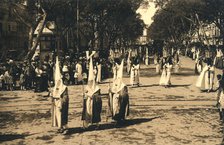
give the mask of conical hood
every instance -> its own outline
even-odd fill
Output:
[[[93,68],[93,64],[92,57],[90,57],[89,68],[88,78],[88,82],[91,81],[95,80]]]
[[[125,84],[124,84],[122,79],[123,77],[123,72],[124,60],[122,60],[121,64],[120,64],[117,72],[117,76],[113,82],[112,91],[113,93],[117,93],[124,88]]]
[[[97,84],[95,82],[95,76],[93,68],[93,63],[92,56],[90,57],[89,68],[88,83],[86,87],[87,93],[88,96],[92,96],[93,94],[99,90],[99,88]]]
[[[56,98],[60,98],[61,94],[65,91],[66,87],[63,83],[63,82],[60,70],[59,61],[57,56],[56,58],[55,68],[54,79],[55,85],[53,91],[53,97]]]
[[[123,77],[123,72],[124,60],[122,58],[122,61],[119,67],[117,74],[117,78],[118,78],[122,79]]]
[[[54,74],[54,80],[56,84],[56,81],[61,80],[62,77],[61,76],[60,68],[59,63],[58,57],[56,57],[55,69]]]

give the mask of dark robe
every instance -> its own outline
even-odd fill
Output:
[[[127,86],[125,86],[122,90],[118,92],[119,96],[118,101],[118,111],[116,114],[115,111],[114,113],[113,106],[115,102],[113,102],[115,95],[115,93],[111,92],[109,92],[110,96],[108,100],[108,114],[107,112],[108,116],[106,117],[112,117],[112,119],[118,121],[125,120],[125,117],[129,115],[129,98]]]
[[[93,114],[88,114],[87,109],[88,109],[87,106],[87,102],[88,96],[85,97],[83,101],[83,107],[82,116],[82,120],[84,120],[88,123],[97,123],[101,121],[101,117],[102,105],[102,100],[100,94],[100,90],[98,90],[98,91],[94,93],[91,99],[92,99],[92,109],[91,113]]]

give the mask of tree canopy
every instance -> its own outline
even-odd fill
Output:
[[[14,13],[20,21],[24,23],[30,30],[30,45],[31,55],[35,50],[36,46],[32,45],[33,37],[33,33],[35,29],[40,22],[45,25],[47,21],[55,21],[57,34],[60,36],[62,45],[63,48],[74,47],[76,46],[69,46],[69,41],[79,47],[81,41],[86,40],[86,42],[91,42],[90,45],[91,49],[107,49],[111,48],[124,46],[129,45],[135,41],[138,37],[142,35],[143,29],[145,26],[144,21],[140,19],[140,15],[135,12],[145,0],[93,0],[63,0],[65,1],[57,0],[39,0],[35,1],[31,0],[17,0],[11,1],[14,11]],[[26,5],[23,5],[25,1]],[[97,46],[95,43],[98,42]]]
[[[199,29],[208,24],[214,23],[220,30],[223,35],[224,6],[224,1],[222,0],[166,0],[156,0],[156,4],[158,9],[154,17],[154,21],[150,27],[148,32],[150,39],[156,39],[161,40],[178,43],[183,43],[183,41],[190,41],[190,40],[194,34],[199,33]],[[206,36],[202,36],[198,39],[206,39]]]

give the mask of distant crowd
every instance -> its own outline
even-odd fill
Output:
[[[48,91],[48,86],[53,86],[54,80],[53,82],[54,74],[54,66],[55,60],[46,58],[44,61],[39,60],[41,59],[37,57],[30,62],[26,61],[22,62],[15,62],[14,60],[10,59],[5,63],[0,64],[0,90],[8,91],[19,90],[34,90],[35,92],[39,92]],[[63,56],[61,63],[61,69],[63,77],[64,82],[68,85],[76,85],[84,83],[87,83],[88,73],[88,60],[84,57],[80,57],[76,59],[71,60],[69,56]],[[112,62],[108,60],[95,58],[94,62],[94,70],[96,74],[99,73],[101,74],[97,81],[100,83],[102,79],[108,78],[108,77],[112,76]]]

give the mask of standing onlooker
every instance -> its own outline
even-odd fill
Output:
[[[41,68],[41,67],[40,63],[36,69],[35,68],[36,78],[36,85],[35,92],[41,92],[42,90],[42,85],[41,87],[42,81],[42,72],[43,72]]]
[[[11,83],[12,85],[12,79],[10,75],[8,70],[6,70],[4,74],[4,80],[5,86],[7,91],[12,90]]]
[[[83,78],[82,77],[83,70],[81,62],[81,61],[80,59],[77,63],[75,69],[76,67],[76,73],[75,77],[77,78],[77,84],[81,84],[79,83],[81,82]]]
[[[223,123],[224,121],[224,95],[223,90],[222,90],[219,100],[219,105],[218,106],[220,118],[220,121],[221,119]]]
[[[63,79],[65,85],[68,85],[70,80],[69,69],[68,64],[69,63],[65,62],[62,69]]]
[[[42,66],[42,91],[48,91],[48,83],[49,85],[48,78],[48,63],[45,61]]]
[[[213,91],[217,91],[217,96],[216,94],[217,98],[217,106],[218,106],[220,98],[220,96],[223,90],[224,84],[222,77],[222,75],[218,74],[217,77],[216,90]]]
[[[24,72],[21,72],[20,77],[20,88],[21,90],[25,90],[25,77]]]
[[[3,84],[4,79],[4,75],[2,74],[0,74],[0,90],[3,90],[4,86],[3,87],[4,82]]]
[[[224,65],[223,62],[223,53],[220,47],[220,45],[216,50],[216,56],[214,60],[214,64],[217,68],[222,69]]]

